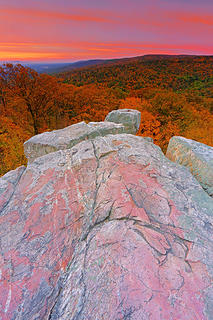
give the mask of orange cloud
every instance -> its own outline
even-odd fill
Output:
[[[133,56],[148,54],[155,54],[159,53],[166,54],[178,54],[182,53],[189,54],[211,54],[213,51],[213,45],[207,46],[202,46],[195,44],[166,44],[139,42],[99,42],[94,42],[74,41],[76,42],[60,43],[11,43],[0,43],[0,60],[15,60],[58,61],[69,61],[83,59],[98,58],[111,58]]]
[[[9,17],[11,17],[11,15],[16,16],[22,16],[33,17],[39,19],[48,19],[48,21],[51,19],[55,19],[68,21],[87,22],[103,23],[108,22],[113,22],[102,12],[97,12],[93,13],[88,11],[84,14],[77,14],[65,13],[57,11],[33,9],[16,8],[12,7],[14,8],[1,8],[1,13],[8,16]]]
[[[193,24],[205,25],[209,26],[213,26],[213,15],[197,14],[191,13],[177,12],[175,13],[176,19],[177,19],[183,22]]]
[[[57,59],[58,57],[58,53],[53,53],[45,52],[47,53],[37,52],[39,53],[33,52],[28,52],[30,51],[23,52],[15,51],[17,52],[7,51],[3,51],[5,52],[0,52],[0,60],[4,61],[5,60],[9,61],[18,60],[30,60],[28,61],[34,60],[38,60],[49,59],[47,60]]]

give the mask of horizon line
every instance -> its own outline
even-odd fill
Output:
[[[13,59],[5,60],[0,60],[0,64],[5,64],[9,63],[16,64],[20,64],[22,63],[29,64],[72,64],[77,62],[92,61],[97,61],[95,60],[103,61],[118,60],[136,58],[148,56],[171,56],[188,57],[186,56],[193,57],[213,57],[213,54],[195,54],[179,53],[175,54],[165,53],[147,53],[149,54],[145,54],[130,56],[126,56],[107,58],[98,58],[100,57],[90,59],[88,58],[76,60],[77,59],[71,60],[57,60],[53,61],[45,60],[38,61],[40,60],[19,60]]]

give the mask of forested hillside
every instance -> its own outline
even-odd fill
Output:
[[[23,152],[22,143],[32,135],[46,131],[61,128],[79,121],[103,121],[107,113],[114,109],[121,108],[134,108],[140,110],[142,114],[141,126],[139,130],[139,135],[152,137],[156,143],[165,151],[168,141],[172,135],[181,135],[213,146],[213,57],[155,56],[147,56],[138,58],[122,59],[108,64],[78,69],[59,74],[57,77],[38,73],[31,69],[18,65],[7,65],[0,67],[0,175],[26,162]]]
[[[128,93],[140,93],[140,88],[154,88],[159,87],[165,89],[171,89],[176,92],[191,90],[202,95],[213,97],[213,56],[209,57],[183,56],[150,56],[126,59],[122,59],[102,66],[95,66],[61,74],[64,78],[64,75],[72,84],[79,86],[94,83],[100,83],[110,88],[119,88]]]

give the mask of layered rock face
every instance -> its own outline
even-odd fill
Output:
[[[171,138],[168,147],[166,156],[171,160],[187,167],[200,183],[206,192],[211,196],[213,196],[213,147],[211,147],[193,140],[184,138],[184,137],[175,136]]]
[[[31,160],[26,169],[22,167],[9,173],[0,179],[0,215],[1,251],[0,316],[2,320],[11,319],[116,320],[125,319],[138,320],[179,319],[177,320],[212,319],[213,307],[213,201],[187,169],[167,159],[158,147],[145,139],[130,134],[122,133],[96,137],[83,141],[68,149],[59,150]]]

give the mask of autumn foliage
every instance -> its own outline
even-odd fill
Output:
[[[174,58],[162,59],[131,59],[108,65],[92,67],[75,70],[55,76],[40,74],[29,68],[19,65],[8,64],[0,67],[0,175],[22,164],[27,164],[23,152],[23,142],[35,134],[50,130],[61,128],[80,121],[102,121],[111,110],[122,108],[132,108],[140,111],[142,119],[138,134],[142,136],[150,136],[165,152],[169,139],[174,135],[181,135],[213,146],[213,59],[209,57]]]

